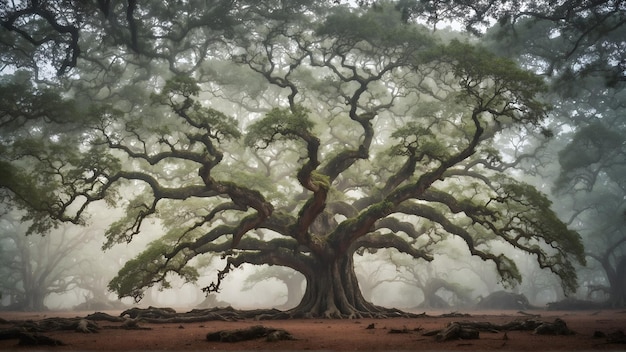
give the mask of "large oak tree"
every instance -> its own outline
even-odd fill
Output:
[[[127,2],[129,38],[117,26],[94,20],[80,29],[85,41],[72,76],[59,79],[67,91],[35,84],[23,73],[7,76],[3,83],[1,184],[12,200],[30,210],[40,231],[60,220],[81,223],[90,203],[101,201],[126,208],[125,215],[106,230],[107,248],[141,234],[146,219],[161,218],[164,234],[124,267],[108,286],[120,295],[141,299],[145,287],[167,282],[172,272],[195,281],[201,255],[220,254],[227,262],[207,291],[218,290],[226,273],[244,263],[286,266],[304,275],[307,284],[303,299],[287,313],[292,316],[350,317],[383,315],[392,311],[366,302],[359,290],[353,264],[353,253],[362,248],[391,248],[420,260],[432,260],[433,245],[451,235],[462,239],[468,254],[490,261],[505,282],[513,283],[522,279],[513,261],[489,246],[497,240],[534,255],[539,265],[559,275],[567,292],[576,289],[575,262],[583,262],[581,239],[555,216],[545,195],[500,170],[501,155],[488,142],[505,129],[539,128],[547,107],[535,98],[545,88],[542,79],[477,46],[457,41],[444,42],[420,26],[405,23],[394,6],[381,5],[367,10],[303,2],[230,2],[224,13],[237,13],[232,22],[211,27],[215,9],[204,14],[173,5],[139,5]],[[8,28],[24,38],[27,33]]]

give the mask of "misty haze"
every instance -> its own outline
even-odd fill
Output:
[[[88,349],[189,349],[222,348],[217,342],[266,338],[277,345],[246,341],[229,349],[456,349],[446,341],[476,340],[474,348],[535,349],[537,345],[567,349],[624,348],[626,293],[626,5],[624,1],[577,2],[521,1],[435,2],[423,0],[367,1],[197,1],[144,2],[128,1],[66,2],[1,0],[0,13],[0,347],[62,345]],[[99,332],[100,343],[87,342],[81,333]],[[124,331],[125,337],[112,343],[114,331]],[[199,334],[199,341],[184,343],[178,341]]]

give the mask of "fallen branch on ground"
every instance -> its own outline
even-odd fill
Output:
[[[262,325],[257,325],[245,329],[223,330],[208,333],[206,337],[208,341],[231,342],[237,342],[256,339],[265,337],[267,341],[294,340],[293,336],[285,330],[261,326]]]
[[[571,335],[576,333],[567,327],[566,323],[562,319],[558,318],[552,323],[533,319],[529,319],[521,321],[514,321],[500,325],[487,322],[451,322],[446,328],[438,330],[432,330],[424,333],[423,336],[435,336],[437,341],[444,341],[460,339],[478,339],[480,331],[498,333],[497,332],[518,330],[525,331],[533,331],[534,334],[543,335]]]

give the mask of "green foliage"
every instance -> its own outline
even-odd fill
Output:
[[[521,69],[513,60],[495,55],[485,48],[454,40],[443,48],[443,55],[451,59],[455,75],[461,79],[460,83],[465,93],[464,98],[477,103],[480,108],[491,112],[500,111],[502,115],[510,117],[517,121],[521,120],[525,122],[536,123],[544,118],[547,106],[535,98],[538,94],[546,91],[547,87],[542,78],[532,72]],[[441,52],[434,52],[433,55],[441,55]]]
[[[178,75],[167,80],[164,86],[159,94],[153,94],[151,98],[154,102],[169,106],[178,114],[194,127],[206,129],[210,137],[218,139],[223,138],[227,140],[239,138],[242,135],[238,128],[238,121],[234,118],[216,109],[204,106],[198,102],[194,101],[193,97],[198,97],[200,93],[200,87],[197,81],[189,75]],[[169,130],[162,130],[160,133],[165,135],[170,134]]]
[[[256,121],[249,126],[245,139],[245,144],[251,147],[256,147],[262,149],[267,148],[271,143],[281,140],[292,140],[300,138],[305,140],[309,138],[314,123],[308,118],[309,110],[301,106],[298,106],[292,110],[288,108],[274,108],[261,119]]]
[[[156,240],[148,245],[146,249],[135,258],[130,260],[123,266],[115,277],[109,283],[108,288],[112,291],[117,293],[120,298],[125,297],[132,297],[138,302],[143,296],[145,289],[150,287],[159,282],[162,288],[171,288],[167,275],[173,272],[188,282],[195,282],[199,276],[198,270],[188,264],[189,256],[181,252],[172,258],[168,259],[165,255],[171,249],[171,245],[162,240]]]
[[[177,75],[167,80],[164,86],[160,95],[170,97],[174,97],[179,95],[185,98],[189,98],[193,96],[198,96],[200,91],[200,87],[195,79],[188,75]]]
[[[241,133],[238,127],[238,121],[234,118],[222,112],[215,109],[203,107],[199,104],[194,104],[192,111],[193,113],[192,118],[199,122],[199,125],[206,128],[211,136],[216,138],[219,140],[221,135],[227,140],[239,138]]]
[[[392,133],[391,138],[400,139],[401,143],[393,146],[390,150],[391,155],[404,155],[413,154],[420,155],[422,154],[436,160],[443,160],[450,156],[448,147],[442,140],[440,136],[434,134],[432,128],[426,128],[415,122],[409,122]]]
[[[26,126],[55,131],[55,124],[59,123],[64,124],[79,123],[85,118],[77,108],[76,102],[70,99],[64,99],[58,91],[52,88],[38,87],[34,85],[28,72],[18,71],[13,74],[0,76],[0,104],[3,114],[0,119],[4,131],[10,130],[20,134],[27,132],[21,129]],[[40,119],[50,123],[46,125],[39,124]],[[36,132],[31,129],[31,133]]]
[[[123,216],[118,220],[112,223],[105,232],[105,236],[107,240],[103,245],[103,249],[109,249],[116,244],[125,243],[130,243],[135,235],[139,232],[139,229],[143,220],[151,211],[153,198],[145,192],[129,200]]]
[[[419,27],[407,25],[400,20],[401,14],[389,3],[383,3],[362,14],[357,11],[346,8],[341,8],[331,15],[327,17],[325,22],[317,28],[317,34],[323,36],[328,36],[338,38],[342,41],[353,43],[364,42],[369,42],[375,45],[384,45],[390,47],[407,45],[411,46],[426,39]]]
[[[548,268],[562,278],[564,292],[575,292],[577,285],[576,263],[585,264],[584,247],[579,233],[568,228],[551,208],[552,203],[547,197],[532,186],[518,181],[501,179],[499,192],[501,205],[496,203],[503,219],[509,219],[507,224],[503,228],[505,236],[510,243],[524,249],[535,256],[542,268]]]

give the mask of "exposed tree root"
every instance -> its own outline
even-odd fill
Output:
[[[354,309],[347,312],[343,312],[336,308],[327,310],[320,316],[314,315],[305,310],[296,308],[286,311],[282,311],[275,309],[237,310],[231,307],[203,309],[194,309],[188,312],[179,313],[170,308],[164,308],[151,307],[147,308],[133,308],[126,310],[119,316],[134,319],[138,319],[143,322],[152,323],[186,323],[221,320],[222,321],[233,321],[249,319],[258,320],[277,320],[300,319],[317,318],[338,319],[383,318],[402,317],[410,318],[415,317],[424,317],[424,313],[420,314],[408,313],[397,309],[376,307],[378,309],[365,311]],[[123,318],[110,316],[105,313],[98,313],[87,317],[94,320],[123,321]]]
[[[26,346],[57,346],[64,345],[63,342],[40,334],[45,332],[65,330],[74,331],[81,333],[96,333],[100,328],[95,322],[82,318],[76,318],[48,318],[38,321],[15,321],[9,322],[13,325],[10,328],[0,329],[0,340],[8,340],[15,339],[19,340],[19,345]]]
[[[133,319],[138,319],[143,322],[152,323],[188,323],[208,321],[234,321],[248,319],[253,319],[257,320],[266,319],[290,319],[290,314],[274,309],[242,310],[237,310],[231,307],[203,309],[194,309],[188,312],[179,313],[171,308],[162,308],[150,307],[145,309],[139,308],[132,308],[125,311],[120,314],[121,317],[127,317]]]
[[[77,317],[75,318],[61,318],[56,317],[52,318],[48,318],[37,321],[28,320],[26,321],[12,321],[13,326],[12,328],[0,330],[1,332],[17,328],[21,329],[21,331],[33,333],[66,330],[71,330],[83,333],[92,333],[97,332],[100,328],[96,323],[87,319]]]

